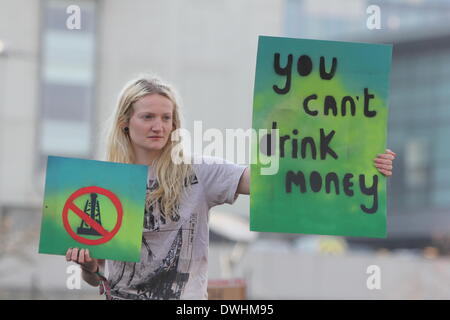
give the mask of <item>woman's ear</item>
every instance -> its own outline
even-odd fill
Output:
[[[121,123],[121,127],[120,125],[122,131],[127,134],[129,131],[129,124],[127,123],[123,123],[122,125]]]

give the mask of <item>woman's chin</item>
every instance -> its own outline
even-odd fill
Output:
[[[154,152],[155,151],[161,151],[164,147],[165,145],[161,143],[150,143],[152,144],[147,144],[146,147],[147,150],[150,151]]]

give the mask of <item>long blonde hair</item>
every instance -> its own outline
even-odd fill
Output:
[[[113,117],[108,136],[106,151],[106,157],[107,161],[126,163],[134,163],[135,157],[130,138],[128,133],[124,131],[124,125],[128,123],[131,117],[133,104],[141,98],[150,94],[158,94],[167,98],[173,103],[173,130],[181,128],[181,115],[178,95],[173,87],[169,84],[164,82],[157,76],[144,74],[128,82],[121,91],[118,98],[117,107]],[[179,220],[178,205],[183,193],[188,185],[193,173],[191,164],[186,163],[176,164],[171,158],[172,151],[175,147],[182,154],[181,144],[181,140],[173,141],[173,139],[169,139],[163,149],[160,156],[154,163],[157,185],[156,189],[147,192],[146,203],[147,210],[158,202],[160,211],[163,216],[173,221]]]

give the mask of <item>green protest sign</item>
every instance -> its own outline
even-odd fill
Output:
[[[251,171],[251,205],[250,226],[252,231],[320,234],[350,236],[386,237],[386,186],[385,177],[379,173],[372,163],[378,153],[384,153],[387,134],[389,73],[391,64],[392,46],[371,44],[297,39],[261,36],[259,40],[254,90],[253,127],[256,131],[267,130],[268,134],[260,137],[254,150]]]
[[[68,248],[88,248],[93,258],[138,262],[140,255],[146,192],[147,166],[48,156],[45,191],[43,206],[43,212],[40,238],[39,253],[65,255]]]

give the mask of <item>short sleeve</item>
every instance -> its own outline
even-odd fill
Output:
[[[194,166],[199,182],[203,187],[208,205],[210,207],[226,203],[231,204],[238,198],[236,192],[241,177],[246,167],[247,166],[238,165],[220,158],[210,157],[202,157],[202,164],[194,164]]]

